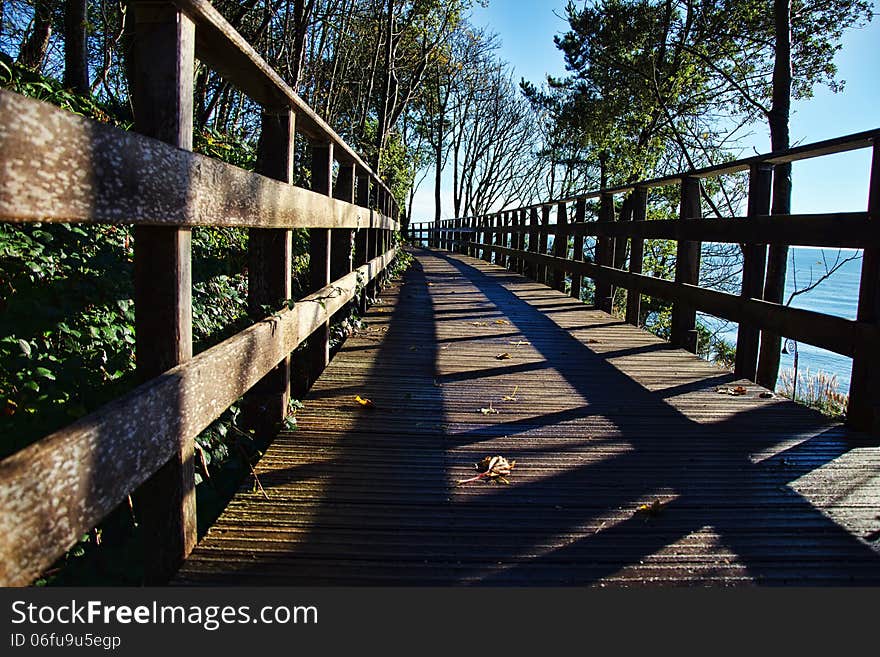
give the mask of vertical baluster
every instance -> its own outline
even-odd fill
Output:
[[[760,299],[763,297],[764,279],[767,257],[767,245],[750,243],[743,247],[743,267],[741,297]],[[764,163],[751,165],[750,171],[747,221],[752,220],[758,216],[769,214],[772,188],[772,165]],[[735,370],[736,376],[754,381],[756,377],[759,348],[759,327],[740,321],[738,329]]]
[[[528,250],[531,253],[538,253],[539,245],[539,230],[538,207],[532,207],[529,211],[529,227]],[[527,262],[525,274],[530,278],[534,280],[538,279],[538,273],[539,268],[537,264],[533,262]]]
[[[361,266],[369,262],[370,236],[370,229],[365,227],[359,227],[355,234],[355,242],[356,266]],[[362,208],[368,208],[370,193],[370,178],[366,171],[358,167],[356,173],[356,201],[358,206]],[[369,283],[364,280],[364,287],[361,291],[358,301],[359,314],[364,315],[368,307]],[[369,225],[370,213],[363,213],[364,224]]]
[[[543,205],[541,209],[541,229],[539,235],[539,252],[544,255],[548,254],[549,233],[548,233],[551,208],[549,205]],[[548,280],[549,274],[549,268],[545,265],[538,266],[538,281],[544,284],[549,284]]]
[[[613,289],[609,280],[601,274],[595,280],[595,307],[607,313],[611,313],[613,306]],[[614,250],[614,241],[609,235],[598,235],[596,241],[596,263],[605,267],[612,266]],[[600,198],[599,222],[605,223],[614,221],[614,202],[613,195],[609,193],[603,193]]]
[[[281,308],[283,303],[291,297],[291,259],[292,235],[289,229],[266,229],[250,228],[248,240],[248,311],[252,321],[259,321]],[[264,437],[274,434],[287,414],[290,385],[290,358],[285,358],[277,367],[263,378],[247,395],[243,406],[242,424]],[[290,109],[272,112],[264,110],[258,147],[257,172],[289,184],[293,182],[293,161],[295,130],[295,115]]]
[[[566,259],[568,250],[567,213],[567,208],[566,203],[562,202],[557,205],[556,226],[556,234],[554,240],[553,255],[558,258]],[[561,267],[554,268],[551,286],[555,289],[565,293],[565,269]]]
[[[192,306],[191,233],[189,229],[170,227],[135,227],[134,232],[134,294],[136,322],[137,375],[142,382],[192,358]],[[134,7],[135,34],[132,46],[134,130],[186,150],[192,150],[193,80],[195,29],[193,22],[173,5],[135,2]],[[137,510],[144,538],[145,558],[145,583],[162,584],[173,574],[195,545],[197,537],[194,479],[194,441],[181,434],[178,448],[170,460],[136,492]],[[180,424],[182,409],[168,408],[168,423]]]
[[[314,292],[328,285],[331,281],[330,271],[331,241],[329,229],[310,228],[309,232],[310,236],[310,291]],[[332,184],[333,148],[332,143],[312,145],[312,191],[329,196],[333,194]],[[314,383],[329,363],[329,320],[321,325],[310,337],[306,360],[308,365],[309,386]]]
[[[880,345],[875,341],[870,342],[863,340],[857,344],[853,360],[849,402],[846,421],[848,425],[858,430],[880,434]],[[877,327],[880,323],[880,250],[876,247],[864,248],[863,255],[857,320]],[[868,213],[870,221],[876,224],[880,221],[880,144],[874,140],[869,190]]]
[[[696,311],[694,307],[684,301],[674,301],[671,322],[671,344],[695,353],[697,350]],[[699,279],[701,242],[680,239],[677,246],[675,282],[696,285]],[[700,182],[698,178],[684,177],[681,183],[680,222],[698,221],[702,218],[700,199]]]
[[[586,210],[586,200],[583,198],[578,198],[575,205],[575,224],[573,227],[573,248],[572,259],[581,263],[584,258],[584,226]],[[579,273],[572,273],[571,278],[571,286],[570,297],[580,300],[583,280],[583,275]]]
[[[641,295],[638,286],[628,288],[626,306],[626,322],[636,327],[640,326],[640,311]],[[631,201],[633,222],[641,222],[646,220],[647,214],[647,187],[637,187],[632,192]],[[636,274],[641,274],[643,269],[644,239],[639,235],[634,235],[631,239],[629,272]]]

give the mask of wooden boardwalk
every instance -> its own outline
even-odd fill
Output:
[[[176,583],[232,585],[392,584],[585,585],[880,584],[880,448],[811,411],[776,397],[761,398],[763,390],[617,319],[504,269],[462,255],[418,250],[416,266],[386,290],[366,318],[367,328],[348,340],[306,398],[297,431],[279,436],[256,468],[268,500],[248,481],[179,572]],[[517,461],[509,486],[455,481],[474,475],[474,461],[496,453]],[[744,396],[720,395],[715,389],[740,384],[748,389]],[[657,513],[639,512],[640,504],[661,503]],[[360,407],[354,396],[371,398],[375,408]]]

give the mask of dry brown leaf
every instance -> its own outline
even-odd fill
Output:
[[[498,455],[497,456],[485,457],[479,462],[474,465],[479,474],[471,478],[457,481],[458,485],[465,484],[485,478],[494,483],[510,484],[507,478],[515,466],[516,460],[508,461],[505,457]]]
[[[644,514],[650,516],[656,516],[664,509],[668,502],[663,502],[659,500],[655,500],[648,504],[642,504],[636,509],[636,513]]]
[[[720,394],[725,394],[733,396],[741,396],[747,394],[748,390],[742,385],[734,387],[722,387],[716,388],[716,392]]]
[[[495,414],[499,414],[498,410],[493,408],[491,401],[488,408],[480,408],[480,412],[484,415]]]
[[[760,398],[766,399],[770,399],[774,397],[774,394],[768,391],[766,391],[759,394]]]
[[[363,398],[359,395],[355,396],[355,401],[359,404],[364,407],[371,408],[375,407],[374,403],[369,398]]]
[[[512,359],[511,355],[507,352],[496,354],[495,359],[499,360],[503,360]]]
[[[488,322],[471,322],[471,325],[475,326],[482,327],[488,326]]]

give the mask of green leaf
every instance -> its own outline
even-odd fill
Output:
[[[49,370],[43,367],[37,367],[35,370],[35,374],[43,377],[50,380],[56,380],[55,375]]]
[[[30,344],[26,341],[22,339],[19,339],[18,342],[20,348],[22,352],[26,357],[30,358],[32,354],[32,350]]]

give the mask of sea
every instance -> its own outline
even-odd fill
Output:
[[[816,287],[791,298],[790,306],[851,319],[856,319],[862,260],[860,250],[799,247],[791,247],[789,253],[786,289],[784,300],[788,300],[793,291],[805,289],[818,282]],[[849,393],[852,359],[803,343],[787,342],[781,358],[780,370],[793,370],[795,352],[798,356],[798,376],[820,372],[837,377],[838,392]],[[734,323],[724,323],[709,317],[703,317],[704,321],[718,328],[718,336],[735,344],[737,328]],[[834,272],[824,280],[819,281],[832,268]]]

